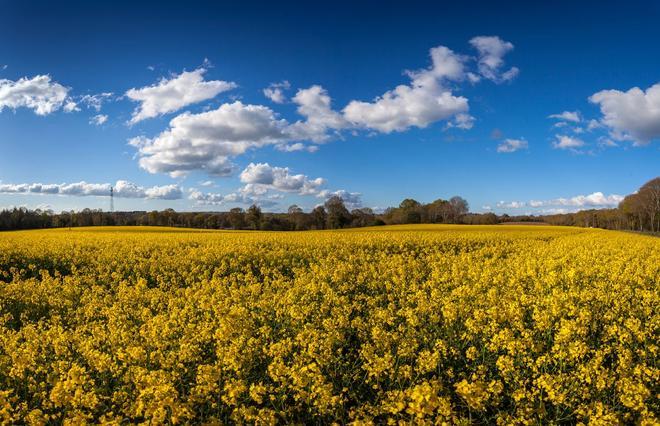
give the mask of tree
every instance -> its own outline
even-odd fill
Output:
[[[651,232],[660,231],[660,224],[656,228],[656,224],[660,219],[660,176],[644,184],[638,191],[639,200],[641,205],[640,207],[644,212],[649,222],[649,229]]]
[[[407,198],[402,201],[399,206],[401,217],[403,223],[419,223],[422,221],[422,217],[421,213],[422,207],[420,203],[416,200]]]
[[[642,200],[638,194],[630,194],[624,198],[624,200],[619,204],[619,208],[628,219],[629,225],[629,229],[637,229],[642,231],[644,226],[644,212]]]
[[[325,206],[327,213],[327,227],[331,229],[336,229],[346,227],[351,221],[351,217],[350,213],[345,206],[342,198],[338,196],[333,196],[326,201]]]
[[[453,223],[457,223],[460,221],[461,217],[468,213],[469,209],[468,201],[459,196],[453,196],[449,201],[451,208],[451,214]]]
[[[302,230],[307,228],[306,220],[306,216],[303,211],[298,205],[293,204],[289,207],[287,211],[292,224],[294,230]]]
[[[325,225],[327,220],[327,214],[325,208],[322,206],[318,206],[313,209],[311,213],[312,219],[312,223],[315,229],[320,230],[325,229]]]
[[[400,203],[399,208],[403,210],[413,210],[418,208],[422,205],[419,202],[413,199],[409,198],[405,199]]]
[[[353,227],[358,227],[373,226],[375,223],[375,214],[371,208],[361,208],[359,209],[355,209],[351,211],[352,220],[351,225]]]
[[[254,204],[249,207],[247,211],[246,218],[247,222],[251,229],[256,230],[260,229],[262,218],[262,212],[259,206]]]
[[[237,207],[231,209],[229,213],[228,218],[230,226],[234,229],[241,229],[245,228],[245,214],[243,209]]]
[[[436,223],[443,220],[443,210],[447,210],[448,201],[442,199],[438,199],[427,205],[427,217],[430,223]]]

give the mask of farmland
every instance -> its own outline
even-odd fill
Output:
[[[101,227],[0,233],[0,419],[1,423],[121,422],[184,423],[427,423],[466,424],[629,423],[656,424],[659,420],[660,238],[604,230],[540,226],[405,225],[337,231],[275,232],[210,231],[151,227]]]

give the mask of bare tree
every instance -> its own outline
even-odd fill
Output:
[[[660,176],[648,182],[641,187],[638,193],[642,206],[641,206],[649,220],[649,227],[652,232],[660,231],[660,223],[658,227],[656,224],[660,219],[659,217],[660,213]]]

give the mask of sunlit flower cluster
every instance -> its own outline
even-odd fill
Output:
[[[293,233],[193,231],[161,228],[100,228],[0,233],[0,423],[49,424],[53,423],[250,424],[302,423],[321,424],[656,424],[660,421],[658,349],[660,330],[660,239],[610,231],[556,227],[427,225]]]

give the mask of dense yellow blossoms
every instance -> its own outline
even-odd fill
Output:
[[[191,231],[156,228],[106,228],[0,233],[0,422],[37,424],[101,422],[115,424],[130,422],[173,423],[338,423],[537,424],[560,423],[609,424],[657,424],[660,418],[659,356],[660,314],[660,238],[578,228],[503,226],[403,226],[387,228],[293,233]]]

